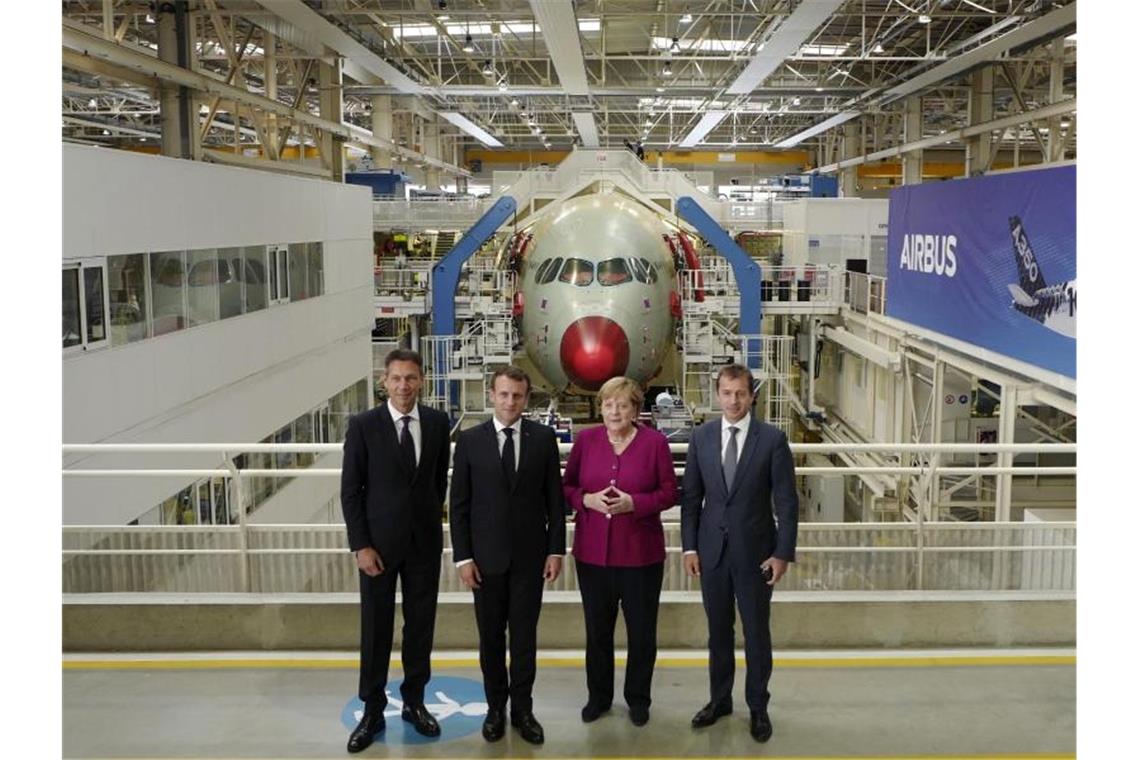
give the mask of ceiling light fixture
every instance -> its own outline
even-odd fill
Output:
[[[97,101],[95,98],[91,98],[88,102],[87,105],[89,108],[93,108],[97,107]]]
[[[792,100],[792,105],[793,105],[797,106],[801,104],[801,98],[799,97],[794,97]]]
[[[505,92],[508,88],[508,86],[505,78],[499,82],[498,87],[499,90]]]
[[[687,24],[692,22],[692,17],[691,13],[687,12],[680,17],[679,22],[683,24]]]
[[[883,47],[881,43],[878,43],[873,47],[872,52],[876,54],[880,54],[885,53],[885,49]]]
[[[931,16],[927,14],[920,14],[918,17],[918,22],[921,24],[931,24],[932,20]]]
[[[655,89],[656,93],[660,93],[664,92],[664,87],[660,86],[656,86]]]
[[[473,38],[472,38],[471,34],[467,34],[465,39],[465,43],[462,49],[465,53],[470,53],[474,52]]]
[[[666,63],[661,71],[662,75],[667,77],[672,76],[672,69],[670,64]]]
[[[513,108],[517,108],[519,106],[519,102],[517,98],[512,98],[510,102],[510,106]]]
[[[672,37],[672,43],[669,49],[670,52],[675,54],[681,52],[681,50],[678,37]]]
[[[493,76],[494,70],[490,61],[486,61],[482,69],[483,76]]]

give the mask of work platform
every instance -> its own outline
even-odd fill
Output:
[[[360,757],[417,758],[763,757],[768,758],[1073,757],[1076,746],[1075,656],[1071,649],[1030,650],[827,652],[776,651],[769,712],[775,732],[768,744],[758,745],[748,734],[748,711],[743,699],[743,661],[739,652],[733,714],[709,728],[693,730],[688,721],[707,700],[707,662],[702,654],[659,650],[648,726],[633,727],[621,697],[625,658],[618,652],[614,709],[592,724],[582,724],[578,713],[586,698],[581,651],[540,651],[533,709],[546,731],[543,747],[528,746],[511,728],[498,743],[488,744],[479,734],[486,707],[475,651],[436,652],[425,701],[441,723],[442,737],[426,740],[399,719],[397,701],[389,702],[386,731]],[[63,664],[63,754],[67,757],[146,757],[341,758],[362,703],[355,697],[357,661],[353,652],[136,656],[71,656]],[[400,664],[394,660],[388,692],[399,699]]]

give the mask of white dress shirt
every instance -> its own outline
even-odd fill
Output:
[[[418,466],[420,459],[422,448],[421,439],[422,441],[421,426],[418,411],[418,404],[414,405],[411,411],[405,415],[396,408],[389,399],[387,402],[389,412],[394,422],[398,444],[403,427],[402,417],[406,416],[410,416],[409,430],[414,444],[416,465]]]
[[[493,417],[493,423],[496,433],[500,457],[501,458],[503,449],[507,436],[503,431],[509,426],[513,431],[514,450],[515,466],[514,468],[517,473],[519,467],[521,450],[521,417],[515,420],[514,424],[508,426],[499,421],[497,417]]]
[[[723,463],[730,437],[729,427],[733,426],[737,428],[736,438],[737,448],[737,462],[739,462],[744,446],[751,419],[751,414],[746,414],[743,418],[734,423],[730,423],[726,418],[722,416],[721,433],[721,452],[720,461]]]

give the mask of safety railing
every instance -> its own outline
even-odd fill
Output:
[[[339,477],[339,468],[275,469],[237,468],[233,459],[239,453],[339,452],[338,444],[98,444],[63,446],[65,455],[210,453],[225,457],[224,468],[64,469],[66,478],[230,477],[240,523],[229,526],[65,526],[63,530],[63,589],[65,593],[166,592],[333,593],[356,589],[356,572],[342,525],[249,525],[241,500],[243,477]],[[918,511],[914,522],[846,523],[800,523],[796,566],[780,587],[786,590],[838,590],[1075,591],[1076,526],[1075,522],[995,523],[930,522]],[[938,466],[937,455],[971,453],[1076,453],[1073,444],[792,444],[793,453],[894,453],[901,463],[883,466],[797,467],[797,474],[869,474],[907,476],[934,472],[945,475],[978,472],[1024,476],[1075,475],[1076,467]],[[665,524],[667,554],[664,590],[694,592],[700,587],[681,570],[680,526],[674,518]],[[460,591],[447,547],[441,559],[441,590]],[[568,568],[555,587],[561,590],[577,589],[572,557],[567,556]],[[931,455],[932,465],[903,465],[903,459],[916,455]],[[688,445],[673,443],[672,452],[683,456]],[[573,523],[568,526],[568,545],[572,545]]]

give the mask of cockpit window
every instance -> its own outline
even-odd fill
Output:
[[[631,258],[628,261],[630,267],[636,280],[641,283],[649,283],[648,272],[643,259]]]
[[[570,258],[566,260],[559,276],[559,281],[579,286],[588,286],[593,282],[594,274],[594,268],[592,263],[586,260],[574,258]]]
[[[616,285],[631,281],[633,278],[626,260],[621,258],[615,258],[601,261],[597,267],[597,281],[603,286],[609,286]]]
[[[649,284],[653,284],[657,282],[658,276],[656,265],[650,262],[646,258],[641,258],[640,261],[646,269]]]
[[[535,278],[536,284],[546,284],[552,282],[556,276],[562,263],[562,258],[556,257],[546,261],[540,266]]]

